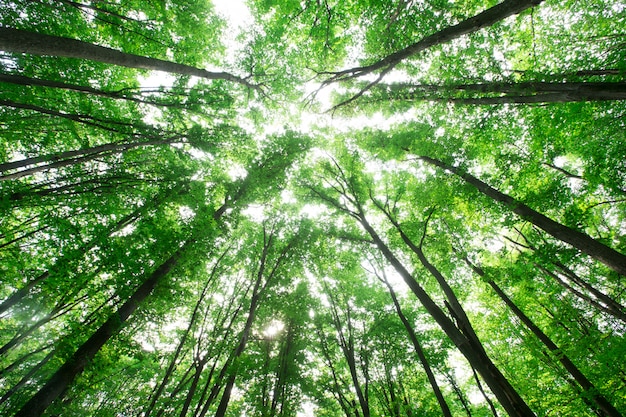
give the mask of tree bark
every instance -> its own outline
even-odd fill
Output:
[[[40,172],[56,168],[87,162],[102,157],[122,153],[134,148],[149,146],[155,146],[168,145],[174,143],[178,138],[171,138],[167,139],[159,139],[142,142],[110,143],[93,147],[28,158],[16,161],[0,164],[0,173],[21,168],[26,168],[16,172],[2,175],[0,175],[0,181],[12,180],[20,178]],[[28,166],[45,163],[45,164],[27,168]]]
[[[439,160],[426,156],[417,156],[423,161],[453,173],[474,187],[483,194],[504,205],[523,219],[530,222],[555,238],[567,243],[602,263],[619,274],[626,276],[626,256],[592,238],[588,235],[561,224],[534,210],[528,206],[501,192],[468,173],[464,172],[458,168],[449,165]]]
[[[370,65],[348,69],[330,74],[330,78],[323,83],[326,84],[361,77],[372,73],[381,70],[379,76],[354,96],[334,107],[335,108],[345,105],[357,99],[382,80],[385,75],[402,61],[429,48],[446,43],[465,35],[481,30],[509,17],[520,13],[543,2],[545,0],[506,0],[486,10],[455,25],[450,26],[424,38],[417,42],[403,49],[393,53]]]
[[[234,368],[226,382],[222,395],[214,417],[224,417],[228,406],[237,375],[238,360],[246,348],[252,327],[261,298],[265,291],[272,282],[278,268],[285,259],[289,250],[294,242],[293,240],[282,249],[266,276],[267,262],[270,248],[273,246],[275,238],[272,230],[268,236],[264,227],[263,232],[264,246],[260,258],[260,263],[254,286],[247,318],[240,340],[234,352],[233,357]],[[261,284],[265,276],[265,283]]]
[[[444,101],[460,104],[483,105],[510,103],[528,104],[535,103],[559,103],[568,102],[622,100],[626,100],[626,82],[523,82],[517,83],[495,82],[489,83],[445,86],[435,85],[392,85],[386,86],[389,90],[389,99],[406,100]],[[458,97],[454,95],[459,91],[487,94],[504,94],[499,96],[465,97]],[[381,100],[387,93],[381,92]]]
[[[90,60],[125,67],[150,70],[193,76],[214,80],[223,80],[241,84],[249,88],[258,89],[258,87],[253,85],[244,79],[226,72],[213,72],[198,68],[168,61],[121,52],[113,49],[73,39],[36,33],[24,30],[8,27],[0,27],[0,50],[8,52],[48,56],[57,56]]]
[[[444,417],[452,417],[450,409],[441,391],[423,350],[423,349],[412,326],[404,314],[402,310],[394,290],[386,278],[380,278],[387,287],[395,307],[396,311],[406,330],[427,376],[429,382],[438,402]]]
[[[595,405],[596,409],[600,415],[608,417],[622,417],[622,415],[597,389],[559,347],[517,306],[492,279],[489,279],[481,268],[474,265],[466,256],[464,260],[473,270],[478,275],[487,280],[487,282],[498,296],[530,331],[535,335],[563,366],[579,385],[583,392],[582,395],[588,397]]]
[[[230,249],[230,246],[216,261],[209,276],[204,285],[201,293],[197,300],[193,310],[187,327],[179,342],[167,369],[151,399],[149,404],[144,413],[144,417],[149,417],[157,402],[168,382],[176,367],[178,359],[198,317],[202,303],[203,303],[210,285],[216,277],[217,269],[220,264]],[[196,386],[201,372],[197,369],[194,375],[193,383],[194,391]],[[198,367],[203,367],[204,363],[198,363]],[[188,407],[187,402],[185,407]]]
[[[29,77],[22,75],[4,73],[0,73],[0,82],[25,86],[35,86],[53,88],[75,91],[96,96],[117,100],[124,100],[142,104],[146,104],[163,107],[180,107],[180,104],[172,102],[162,102],[134,97],[128,94],[122,94],[124,90],[114,91],[107,91],[87,86],[80,85],[44,79]]]
[[[356,359],[355,354],[353,328],[350,316],[350,307],[346,304],[347,314],[346,326],[348,334],[346,339],[343,329],[343,323],[341,323],[337,309],[338,302],[330,290],[327,289],[326,292],[331,302],[333,321],[334,325],[339,337],[339,344],[343,354],[347,362],[354,390],[356,394],[362,412],[364,417],[370,417],[370,412],[369,403],[358,377]]]
[[[138,308],[140,304],[152,291],[160,280],[166,276],[176,266],[184,252],[188,249],[192,241],[188,241],[173,254],[151,274],[145,282],[137,288],[131,297],[86,341],[79,348],[64,364],[61,368],[54,373],[42,388],[27,402],[22,407],[15,415],[15,417],[39,417],[52,402],[60,396],[83,370],[105,343],[120,330],[122,326],[134,311]]]
[[[508,414],[517,417],[536,416],[509,382],[484,352],[483,346],[477,346],[473,340],[466,337],[456,326],[453,322],[423,289],[378,235],[363,215],[359,221],[366,231],[371,237],[375,244],[388,261],[400,275],[421,303],[470,363],[481,375]]]

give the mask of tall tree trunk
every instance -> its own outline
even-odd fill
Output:
[[[622,82],[526,82],[512,83],[492,82],[494,83],[470,84],[465,84],[449,86],[431,85],[397,85],[381,86],[381,99],[404,100],[447,101],[460,104],[479,104],[528,103],[542,103],[592,101],[621,100],[626,99],[626,83]],[[458,91],[487,94],[504,94],[497,96],[461,97],[456,96]]]
[[[22,387],[28,383],[31,377],[35,375],[37,371],[43,367],[49,360],[53,358],[54,354],[54,350],[51,350],[37,365],[33,366],[25,376],[16,384],[9,389],[5,393],[0,400],[0,404],[2,404],[6,401]]]
[[[523,219],[530,222],[555,238],[567,243],[604,264],[621,275],[626,276],[626,256],[592,238],[586,234],[561,224],[534,210],[528,206],[497,190],[468,173],[464,172],[458,168],[449,165],[439,160],[426,156],[419,156],[418,158],[430,164],[451,172],[464,180],[485,195],[504,205]]]
[[[402,61],[432,47],[446,43],[463,36],[480,30],[537,5],[545,0],[506,0],[476,15],[423,38],[419,41],[403,49],[393,53],[370,65],[343,70],[338,72],[330,73],[331,77],[323,83],[326,84],[361,77],[380,70],[379,76],[353,97],[341,103],[333,108],[345,105],[357,99],[382,80],[384,76]]]
[[[75,259],[82,257],[97,245],[102,242],[103,237],[107,238],[116,232],[136,221],[148,208],[156,206],[169,197],[171,193],[176,192],[182,189],[182,185],[169,190],[162,194],[158,194],[145,204],[127,215],[108,228],[105,233],[100,233],[78,249],[60,257],[48,270],[43,272],[33,279],[29,281],[21,288],[15,292],[0,304],[0,314],[12,307],[22,300],[33,288],[45,280],[50,276],[67,269],[70,262]]]
[[[462,405],[466,413],[467,417],[472,417],[472,414],[468,399],[466,397],[463,392],[458,385],[457,381],[452,374],[448,371],[445,375],[448,381],[452,387],[459,401]]]
[[[343,354],[347,362],[354,390],[357,396],[363,417],[370,417],[370,412],[368,399],[358,378],[357,367],[355,354],[353,328],[350,316],[350,306],[346,303],[347,318],[346,323],[341,323],[337,308],[337,299],[328,288],[326,292],[331,302],[333,321],[334,325],[339,337],[339,344]],[[348,330],[347,339],[343,330],[344,324]]]
[[[482,346],[477,346],[475,341],[469,338],[458,329],[454,323],[423,289],[379,236],[361,212],[359,222],[370,236],[377,247],[402,278],[430,314],[470,363],[481,375],[508,414],[513,417],[530,417],[535,415],[518,393],[485,353]]]
[[[260,301],[261,285],[263,278],[263,274],[268,247],[265,247],[257,277],[255,282],[247,319],[239,342],[234,352],[233,358],[234,368],[226,381],[223,393],[214,417],[224,417],[228,406],[237,375],[237,362],[239,358],[245,350],[256,314],[257,307]]]
[[[199,77],[214,80],[223,80],[238,83],[250,88],[259,89],[243,78],[224,72],[213,72],[186,65],[163,60],[126,53],[74,39],[36,33],[24,30],[8,27],[0,27],[0,50],[8,52],[50,56],[57,56],[90,60],[125,67],[158,71]]]
[[[383,276],[381,280],[387,287],[395,307],[396,311],[406,330],[427,376],[429,382],[438,402],[444,417],[452,417],[450,409],[441,391],[417,336],[412,326],[404,314],[397,298],[396,294],[388,280]]]
[[[149,404],[144,413],[144,417],[149,417],[163,391],[175,369],[177,362],[189,335],[192,330],[195,323],[202,304],[203,303],[210,285],[216,277],[218,268],[220,264],[230,249],[229,246],[216,261],[211,271],[211,273],[205,283],[192,312],[188,325],[183,335],[180,340],[173,356],[167,369],[151,399]],[[200,372],[196,369],[197,379],[194,374],[194,381],[196,385]]]
[[[548,276],[554,279],[557,283],[580,299],[583,300],[599,310],[604,312],[626,323],[626,309],[616,301],[597,290],[583,281],[584,285],[577,281],[577,285],[581,285],[597,298],[594,298],[582,292],[565,281],[559,274],[555,273],[540,265],[536,264],[537,268],[543,272]]]
[[[474,379],[479,390],[483,396],[483,397],[488,404],[493,416],[498,417],[498,414],[494,404],[485,391],[483,387],[479,377],[475,369],[472,366],[472,371]]]
[[[260,258],[260,263],[254,286],[247,318],[239,343],[236,348],[233,355],[234,368],[225,384],[223,393],[216,411],[215,417],[224,417],[228,406],[237,375],[238,367],[238,360],[245,350],[256,314],[256,311],[261,300],[262,295],[271,283],[279,266],[286,258],[288,252],[294,242],[294,239],[282,249],[266,276],[266,271],[269,252],[274,243],[275,237],[273,230],[268,235],[265,227],[263,230],[263,249]],[[261,285],[264,277],[265,283]]]
[[[86,341],[78,349],[50,378],[42,388],[26,402],[14,417],[39,417],[51,403],[60,396],[93,358],[103,345],[120,330],[122,326],[140,304],[152,291],[160,280],[164,278],[177,264],[182,255],[188,250],[192,241],[188,241],[181,247],[153,272],[143,284],[138,287],[130,298]]]
[[[311,191],[326,203],[347,214],[356,220],[370,237],[372,242],[378,249],[388,262],[402,278],[423,306],[473,367],[479,372],[500,403],[511,417],[532,417],[536,416],[506,378],[491,360],[477,340],[467,337],[425,291],[382,239],[368,221],[355,186],[335,160],[334,162],[337,171],[333,173],[338,179],[339,184],[333,190],[346,200],[351,207],[346,206],[341,200],[330,196],[324,191],[309,187]]]
[[[86,162],[106,156],[122,153],[134,148],[149,146],[171,145],[182,138],[168,138],[166,139],[159,139],[140,142],[116,143],[110,143],[93,147],[28,158],[16,161],[0,164],[0,181],[12,180],[44,171],[52,169]],[[20,168],[25,168],[17,172],[5,174],[6,171],[14,170]],[[27,168],[33,165],[38,165],[33,167]]]
[[[153,100],[134,97],[130,94],[123,93],[124,90],[114,91],[107,91],[87,86],[80,85],[44,79],[28,77],[23,75],[0,73],[0,82],[8,83],[17,85],[28,86],[35,86],[53,88],[75,91],[96,96],[108,98],[116,100],[124,100],[142,104],[148,104],[163,107],[183,107],[178,103],[170,103]]]
[[[493,280],[486,276],[485,272],[479,267],[475,265],[466,257],[464,257],[465,262],[471,267],[473,271],[487,282],[498,296],[530,331],[535,335],[563,366],[579,385],[583,392],[583,396],[588,397],[595,404],[596,410],[600,412],[600,415],[608,417],[622,417],[622,415],[598,390],[559,347],[515,304]]]

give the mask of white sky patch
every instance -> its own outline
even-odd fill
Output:
[[[190,208],[186,206],[181,206],[179,209],[179,214],[182,220],[187,223],[188,222],[195,216],[195,212]]]
[[[172,86],[178,76],[172,74],[160,71],[151,71],[147,77],[142,76],[138,76],[139,84],[143,87],[152,87],[156,88],[160,87],[164,87],[168,88]]]
[[[297,412],[296,417],[314,417],[315,415],[315,411],[316,409],[315,404],[309,401],[305,401],[301,403],[301,410]]]
[[[322,214],[325,214],[329,212],[329,209],[324,205],[320,204],[316,204],[306,203],[302,208],[299,213],[310,219],[316,219],[320,218]]]
[[[213,0],[212,2],[217,13],[227,20],[231,28],[240,30],[242,28],[252,23],[253,19],[249,9],[243,0]]]
[[[261,205],[253,204],[242,210],[242,214],[243,214],[252,220],[252,221],[260,223],[267,218],[265,211],[265,207]]]
[[[227,173],[231,180],[235,181],[235,180],[244,178],[247,174],[247,172],[244,167],[240,164],[238,164],[232,163],[228,169]]]
[[[132,234],[136,227],[134,224],[129,224],[120,230],[110,235],[113,237],[123,237]]]

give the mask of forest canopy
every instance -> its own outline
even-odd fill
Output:
[[[141,417],[154,416],[354,417],[625,416],[626,404],[626,6],[618,0],[506,0],[498,2],[419,0],[249,0],[245,1],[175,0],[155,1],[15,0],[0,2],[0,414],[7,417],[64,416]]]

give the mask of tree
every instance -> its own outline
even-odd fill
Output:
[[[234,24],[219,4],[204,0],[97,2],[77,0],[0,1],[0,382],[0,415],[183,417],[250,415],[261,417],[472,416],[531,415],[622,416],[626,411],[624,254],[626,250],[626,185],[623,4],[616,0],[586,0],[556,3],[533,0],[477,1],[251,0],[245,23]],[[313,113],[330,107],[335,116]]]
[[[177,63],[125,53],[108,48],[73,39],[35,33],[10,27],[1,27],[0,32],[0,49],[8,52],[23,53],[38,55],[49,55],[92,60],[126,67],[159,71],[199,77],[214,80],[224,80],[241,84],[250,88],[256,88],[243,78],[224,72],[213,72]]]

